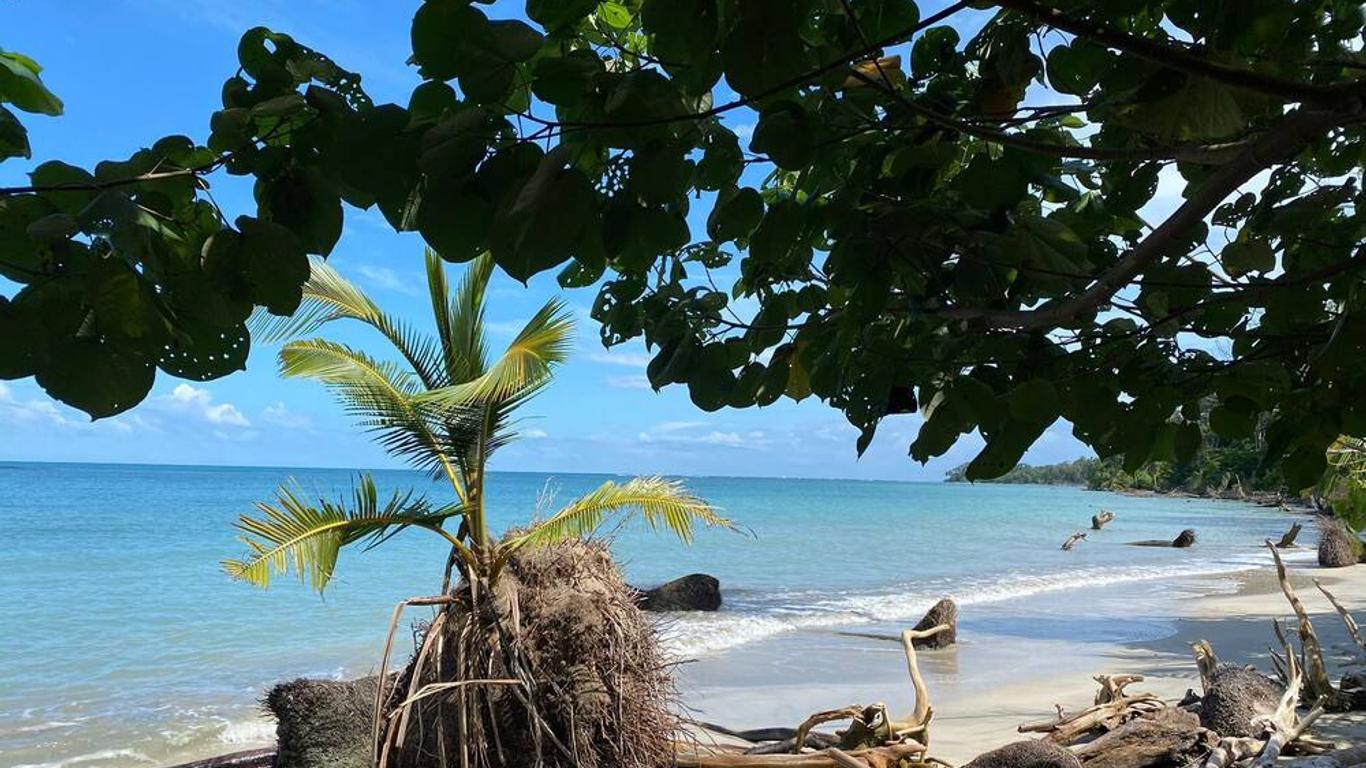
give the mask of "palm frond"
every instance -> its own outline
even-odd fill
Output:
[[[572,344],[573,323],[571,315],[559,299],[551,299],[526,324],[499,359],[481,375],[467,382],[425,392],[415,398],[416,402],[448,408],[497,406],[502,403],[523,402],[548,382],[554,366],[564,361]]]
[[[279,354],[282,375],[288,378],[310,378],[324,383],[348,412],[358,419],[361,426],[376,433],[386,450],[425,471],[445,470],[450,466],[454,455],[465,453],[477,433],[470,428],[478,414],[472,409],[444,406],[437,411],[416,401],[422,389],[415,376],[396,364],[380,361],[345,345],[320,339],[291,342]],[[457,484],[457,492],[463,494],[462,488]]]
[[[477,378],[485,373],[487,366],[487,349],[484,328],[484,314],[486,290],[492,275],[494,264],[491,254],[487,252],[472,260],[454,294],[449,297],[448,325],[451,350],[448,365],[448,374],[452,384],[464,383]]]
[[[303,287],[303,300],[293,316],[276,316],[258,309],[248,322],[253,337],[267,343],[282,343],[314,333],[330,322],[347,319],[366,323],[384,336],[405,359],[428,389],[452,383],[444,376],[440,347],[436,340],[419,333],[384,311],[362,290],[321,259],[313,258],[310,264],[310,277]]]
[[[239,540],[250,550],[244,559],[225,559],[221,565],[230,576],[263,588],[268,586],[273,575],[294,571],[320,593],[332,578],[341,549],[366,538],[378,541],[408,527],[419,527],[439,531],[445,520],[465,513],[459,504],[434,508],[423,499],[396,492],[382,505],[372,476],[362,475],[349,503],[319,499],[314,505],[304,501],[297,484],[280,486],[275,504],[259,502],[255,505],[260,517],[241,516],[236,526],[240,533]]]
[[[552,516],[509,538],[501,546],[503,559],[524,546],[541,545],[590,534],[597,530],[610,515],[632,511],[641,515],[653,530],[668,529],[685,543],[692,543],[695,524],[733,529],[735,524],[722,516],[707,503],[687,490],[681,482],[656,477],[636,478],[622,484],[609,481],[576,500]]]

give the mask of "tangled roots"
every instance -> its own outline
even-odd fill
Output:
[[[465,749],[470,766],[620,768],[658,768],[672,764],[673,686],[651,625],[635,604],[633,592],[622,579],[606,548],[598,543],[575,541],[524,551],[511,561],[489,595],[487,585],[473,590],[463,582],[457,589],[461,599],[431,625],[419,642],[419,653],[400,677],[388,705],[391,723],[401,720],[396,705],[420,690],[459,683],[411,706],[404,726],[393,726],[386,738],[392,753],[388,766],[460,765],[459,752]]]

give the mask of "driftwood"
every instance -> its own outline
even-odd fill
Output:
[[[681,753],[675,756],[673,764],[676,768],[890,768],[925,752],[926,747],[920,743],[909,742],[901,744],[847,751],[831,748],[819,753],[755,755],[728,753],[709,754]]]
[[[238,752],[171,766],[170,768],[272,768],[275,764],[277,750],[273,747]]]
[[[1108,731],[1139,715],[1164,707],[1164,703],[1155,695],[1149,693],[1123,694],[1122,687],[1135,681],[1133,675],[1101,676],[1095,679],[1102,685],[1095,699],[1108,699],[1073,714],[1060,713],[1053,720],[1022,724],[1016,730],[1021,733],[1043,733],[1045,740],[1058,744],[1071,744],[1094,731]],[[1132,678],[1126,682],[1116,687],[1113,681],[1119,678]],[[1117,698],[1113,697],[1114,692],[1120,694]]]
[[[1293,658],[1286,659],[1294,667],[1302,667],[1302,671],[1308,673],[1304,683],[1306,698],[1313,703],[1323,702],[1336,707],[1343,698],[1333,685],[1328,677],[1320,643],[1308,613],[1289,580],[1285,566],[1273,542],[1268,539],[1265,544],[1271,552],[1275,562],[1278,582],[1299,621],[1299,634],[1303,656],[1303,665],[1295,664]],[[1294,657],[1293,651],[1287,642],[1284,646],[1288,657]]]
[[[766,754],[767,748],[760,750],[734,748],[709,750],[681,744],[672,764],[677,768],[760,768],[768,766],[787,768],[891,768],[910,762],[927,763],[928,728],[933,716],[927,687],[919,671],[916,650],[917,643],[951,630],[950,624],[942,624],[926,630],[910,629],[903,631],[900,637],[914,694],[914,706],[911,715],[897,719],[889,715],[885,704],[853,705],[812,714],[781,743],[790,750],[785,754]],[[815,753],[804,752],[818,737],[811,730],[822,723],[848,721],[848,727],[835,733],[835,744]],[[770,735],[786,734],[780,730]]]
[[[1103,509],[1097,514],[1092,516],[1091,523],[1091,529],[1097,531],[1101,530],[1104,525],[1110,522],[1115,518],[1115,514],[1108,510]]]
[[[1341,603],[1317,578],[1312,581],[1319,590],[1329,601],[1342,619],[1350,636],[1361,651],[1366,652],[1366,640],[1363,640],[1359,627],[1351,614]]]
[[[1276,544],[1276,548],[1283,549],[1292,548],[1296,547],[1295,541],[1302,528],[1302,524],[1295,521],[1292,525]]]
[[[1084,532],[1078,531],[1067,538],[1061,546],[1061,549],[1065,551],[1070,551],[1079,541],[1084,540],[1088,535]]]
[[[1193,714],[1177,707],[1166,706],[1136,717],[1089,742],[1073,748],[1073,752],[1088,768],[1158,768],[1188,764],[1193,760],[1208,753],[1218,739],[1211,732],[1200,727],[1198,718]]]
[[[1366,764],[1366,745],[1358,745],[1342,749],[1329,751],[1318,755],[1300,758],[1284,763],[1285,768],[1348,768]]]
[[[1145,681],[1142,674],[1125,674],[1109,675],[1103,674],[1092,677],[1101,686],[1094,698],[1094,704],[1099,705],[1115,701],[1124,697],[1124,688],[1129,685]]]

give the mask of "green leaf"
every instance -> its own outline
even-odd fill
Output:
[[[600,18],[613,28],[623,30],[629,27],[632,21],[632,14],[624,5],[613,0],[608,0],[600,5],[597,12]]]
[[[735,184],[744,168],[743,157],[737,137],[728,129],[718,128],[709,132],[703,143],[703,155],[697,167],[697,172],[694,178],[698,188],[705,190],[719,190]]]
[[[918,78],[928,78],[937,74],[954,58],[960,39],[958,32],[950,26],[936,26],[925,31],[913,44],[911,58],[911,66],[914,76]]]
[[[758,97],[808,71],[810,67],[805,54],[807,47],[799,33],[799,25],[804,15],[806,3],[783,0],[748,0],[738,6],[740,12],[738,21],[726,37],[722,50],[725,77],[730,87],[743,96]]]
[[[14,114],[4,107],[0,105],[0,161],[14,157],[31,158],[31,149],[28,139],[26,130]]]
[[[640,11],[643,30],[653,36],[653,52],[664,61],[685,66],[704,64],[712,54],[718,38],[720,23],[720,15],[717,0],[646,0]]]
[[[554,105],[571,105],[593,93],[595,79],[605,71],[602,61],[592,50],[582,49],[572,51],[562,56],[545,56],[535,63],[532,74],[532,91],[539,98]]]
[[[1012,389],[1007,398],[1009,412],[1012,419],[1030,423],[1043,422],[1051,424],[1060,415],[1060,400],[1056,389],[1049,381],[1042,379],[1030,379]]]
[[[1270,244],[1263,240],[1235,240],[1224,247],[1220,254],[1220,262],[1227,274],[1234,279],[1252,272],[1266,272],[1275,268],[1276,264],[1275,254]]]
[[[1129,127],[1162,141],[1177,142],[1206,142],[1236,137],[1246,130],[1249,120],[1239,95],[1233,88],[1202,77],[1192,76],[1173,93],[1155,101],[1128,108],[1123,119]]]
[[[1086,96],[1101,80],[1111,63],[1110,55],[1105,48],[1085,40],[1078,40],[1069,45],[1057,45],[1048,53],[1046,69],[1050,84],[1060,92],[1078,96]]]
[[[707,221],[707,233],[714,241],[721,242],[746,238],[753,232],[763,218],[764,208],[761,195],[752,187],[724,189],[718,196],[717,201]]]
[[[61,100],[51,93],[42,82],[39,76],[42,69],[31,59],[15,52],[0,51],[0,103],[12,103],[18,109],[26,112],[57,116],[63,113],[63,105]]]
[[[594,10],[597,6],[599,0],[527,0],[526,8],[527,16],[551,31],[575,24]]]
[[[334,186],[319,172],[310,168],[295,166],[272,180],[258,180],[256,187],[256,198],[263,212],[269,219],[293,232],[306,252],[327,257],[342,235],[343,213],[340,198]]]
[[[793,169],[804,167],[816,156],[816,129],[801,106],[793,102],[783,101],[765,108],[755,129],[750,146],[752,152],[767,154],[780,168]]]
[[[196,320],[183,319],[178,322],[175,338],[162,353],[157,365],[162,371],[177,377],[197,381],[208,381],[245,369],[250,347],[250,335],[244,323],[223,327]]]
[[[156,369],[146,357],[114,344],[92,338],[73,338],[62,343],[51,351],[50,360],[36,372],[36,382],[53,398],[85,412],[95,419],[112,416],[127,410],[143,400],[152,387]]]

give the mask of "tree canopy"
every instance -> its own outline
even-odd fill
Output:
[[[298,306],[310,255],[329,255],[349,209],[376,207],[396,230],[416,230],[443,257],[462,262],[486,252],[515,279],[554,269],[564,287],[600,287],[593,311],[607,345],[642,337],[654,353],[647,373],[655,386],[682,385],[706,411],[816,396],[860,428],[860,452],[886,416],[919,411],[926,421],[908,453],[925,462],[976,430],[987,444],[965,471],[970,479],[1000,476],[1059,417],[1103,457],[1121,456],[1125,469],[1194,455],[1206,427],[1231,440],[1265,427],[1265,458],[1301,488],[1323,473],[1325,448],[1341,434],[1365,435],[1360,187],[1366,90],[1362,5],[1344,0],[1149,0],[956,2],[933,12],[902,0],[527,0],[524,19],[495,18],[466,0],[426,0],[412,19],[412,61],[423,78],[406,105],[372,103],[356,74],[278,31],[248,30],[205,141],[166,136],[128,158],[84,169],[51,160],[33,168],[30,186],[0,190],[0,274],[23,287],[0,304],[0,377],[33,376],[53,396],[99,417],[123,411],[145,397],[156,371],[202,381],[242,367],[250,339],[243,322],[255,305],[286,315]],[[29,113],[61,110],[27,57],[0,52],[0,101]],[[254,177],[257,210],[230,219],[207,194],[213,173]],[[22,125],[0,108],[0,157],[28,156]],[[1155,202],[1161,184],[1180,194],[1170,211]],[[693,205],[706,210],[705,232],[688,227]],[[741,137],[735,115],[756,121],[751,136]]]

